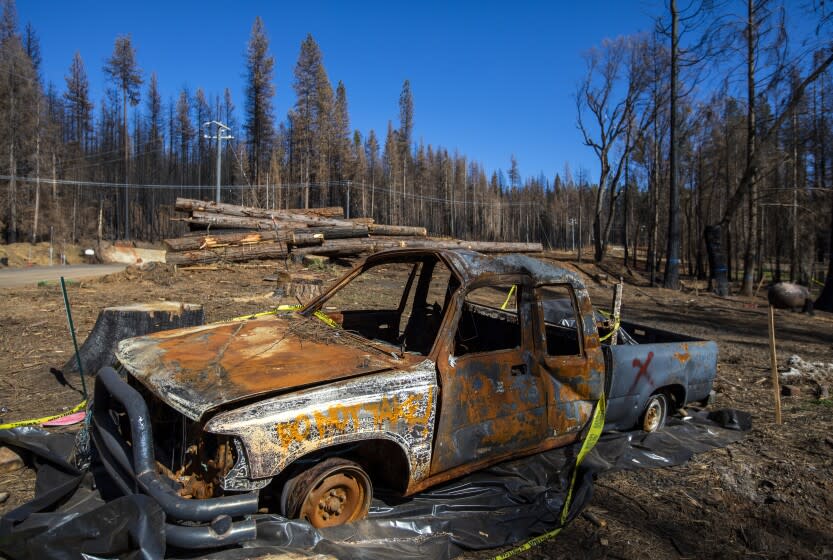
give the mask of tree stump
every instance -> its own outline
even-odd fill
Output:
[[[85,375],[95,375],[102,367],[113,364],[118,343],[124,339],[161,331],[204,324],[204,311],[202,305],[174,302],[155,302],[151,303],[104,308],[100,313],[92,330],[79,350],[81,360]],[[64,365],[61,371],[65,374],[78,374],[77,362],[74,354]]]
[[[293,274],[291,278],[291,282],[289,286],[289,295],[296,299],[300,303],[304,305],[322,293],[323,285],[323,280],[312,275]]]

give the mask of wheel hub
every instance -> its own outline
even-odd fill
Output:
[[[343,489],[339,488],[337,489],[331,489],[327,495],[323,496],[318,505],[319,510],[323,510],[323,514],[328,516],[333,515],[339,516],[342,513],[343,505],[347,498],[346,494]]]

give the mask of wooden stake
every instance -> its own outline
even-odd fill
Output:
[[[775,308],[771,304],[769,307],[769,337],[772,379],[775,403],[775,418],[776,424],[782,424],[782,420],[780,394],[780,386],[777,368],[775,333]]]
[[[612,305],[612,323],[611,328],[615,328],[615,325],[619,322],[621,314],[621,308],[623,292],[623,280],[620,276],[619,282],[614,287],[614,293]],[[610,345],[612,346],[616,345],[618,337],[618,333],[610,337]]]

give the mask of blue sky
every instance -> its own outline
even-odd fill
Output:
[[[411,80],[415,109],[415,139],[449,148],[483,163],[490,170],[508,168],[511,153],[515,153],[524,177],[543,173],[552,178],[568,161],[574,173],[583,166],[593,179],[598,172],[592,151],[582,145],[575,123],[573,92],[585,69],[581,54],[605,38],[652,29],[652,16],[663,9],[660,1],[560,2],[397,2],[173,2],[17,0],[20,26],[31,21],[41,41],[44,78],[64,90],[64,77],[77,49],[85,62],[95,103],[100,101],[104,87],[102,67],[118,34],[131,34],[145,78],[156,71],[165,100],[176,97],[183,85],[192,92],[201,86],[212,97],[230,87],[242,123],[244,51],[255,16],[263,17],[276,61],[276,117],[283,119],[293,102],[292,73],[302,39],[309,31],[319,43],[331,82],[343,80],[347,89],[352,127],[366,133],[373,127],[382,142],[389,119],[398,124],[398,98],[403,80]]]

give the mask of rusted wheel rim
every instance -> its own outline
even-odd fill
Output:
[[[653,432],[661,428],[664,422],[664,417],[665,413],[664,408],[664,401],[663,397],[658,395],[652,398],[646,409],[643,424],[643,430],[647,432]]]
[[[324,474],[319,481],[308,493],[304,500],[300,513],[300,518],[305,519],[315,527],[328,527],[350,522],[364,517],[369,507],[370,499],[369,489],[371,484],[363,472],[349,468],[338,468],[333,472]]]

